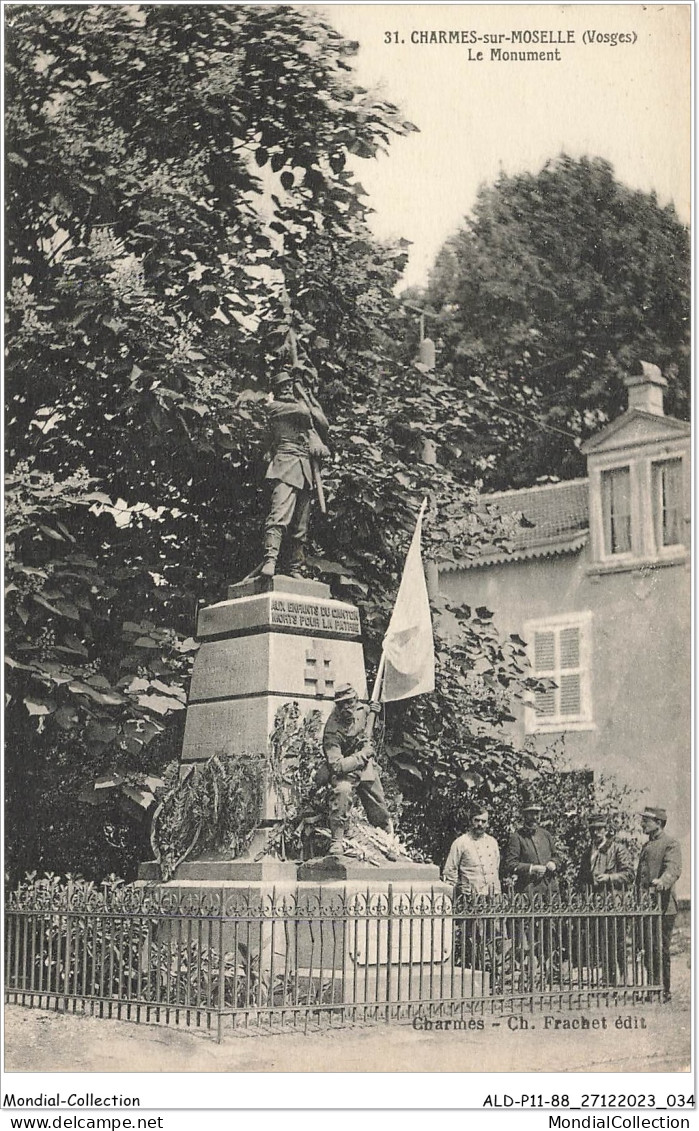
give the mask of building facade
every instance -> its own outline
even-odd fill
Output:
[[[666,384],[657,367],[642,362],[641,373],[628,377],[629,409],[584,445],[589,475],[584,479],[483,496],[499,512],[520,522],[507,553],[496,547],[463,565],[440,570],[440,591],[454,602],[488,606],[500,631],[519,634],[527,643],[532,672],[546,681],[547,688],[517,712],[517,735],[541,748],[562,737],[572,767],[611,775],[640,792],[642,802],[668,808],[668,830],[681,841],[685,866],[677,893],[689,895],[691,776],[690,508],[691,504],[690,425],[663,415],[663,388]]]

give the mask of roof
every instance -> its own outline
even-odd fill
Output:
[[[581,447],[582,454],[592,454],[598,451],[609,450],[643,444],[655,444],[669,439],[678,440],[689,438],[691,434],[691,424],[673,417],[631,409],[620,416],[587,440]]]
[[[576,552],[586,544],[588,533],[588,478],[582,478],[553,484],[481,495],[481,502],[516,523],[508,533],[509,552],[500,545],[481,545],[474,557],[457,562],[449,562],[440,567],[446,571],[475,568],[487,565],[545,557]]]

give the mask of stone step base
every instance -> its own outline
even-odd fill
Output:
[[[372,885],[376,882],[381,884],[399,881],[403,884],[410,881],[431,883],[440,881],[439,868],[433,864],[417,863],[407,860],[389,861],[376,865],[347,856],[326,855],[303,863],[298,866],[298,881],[313,881],[362,880]]]
[[[186,881],[231,882],[273,883],[279,881],[294,882],[297,878],[297,863],[270,858],[260,860],[220,860],[203,858],[199,860],[187,861],[180,864],[170,882]],[[160,882],[161,876],[159,864],[155,861],[148,861],[139,865],[138,880]]]
[[[376,883],[381,887],[394,882],[427,884],[439,882],[439,870],[436,865],[400,860],[376,865],[347,856],[324,856],[300,864],[269,857],[258,860],[238,860],[202,859],[182,862],[170,882],[263,882],[334,882],[346,880],[359,881],[373,887]],[[161,882],[160,865],[155,861],[146,861],[139,866],[138,880],[148,882]]]

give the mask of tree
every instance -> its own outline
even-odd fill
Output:
[[[9,540],[7,767],[9,868],[80,869],[99,878],[108,867],[132,872],[138,854],[117,810],[107,820],[108,853],[78,798],[86,780],[121,781],[134,805],[147,799],[151,776],[179,754],[196,605],[220,598],[228,582],[249,572],[260,554],[265,437],[263,409],[270,370],[281,362],[293,330],[309,380],[332,417],[335,458],[326,475],[331,518],[315,522],[313,570],[361,605],[369,663],[373,667],[422,494],[432,496],[427,548],[441,557],[465,552],[484,537],[507,537],[477,501],[459,456],[469,442],[474,414],[447,382],[427,379],[406,355],[407,317],[393,293],[405,258],[405,244],[379,245],[368,234],[362,188],[348,168],[349,155],[371,158],[395,135],[416,129],[394,106],[351,84],[349,59],[355,48],[310,12],[289,7],[19,7],[10,16],[7,35],[8,279],[7,431]],[[521,642],[498,643],[485,610],[461,610],[450,623],[464,626],[460,652],[441,644],[438,695],[392,715],[387,750],[402,784],[429,780],[435,818],[439,789],[457,779],[468,790],[467,768],[514,782],[519,757],[498,729],[507,712],[499,696],[523,678]],[[435,467],[420,459],[426,442],[439,440],[444,459]]]
[[[671,206],[660,207],[654,195],[630,190],[615,179],[611,164],[601,159],[572,159],[562,154],[535,174],[501,175],[494,185],[481,188],[470,220],[441,248],[424,299],[440,313],[436,326],[444,341],[443,362],[452,364],[455,381],[474,392],[497,425],[491,438],[484,420],[479,453],[487,465],[486,482],[494,489],[529,485],[542,476],[570,477],[585,473],[579,444],[626,408],[623,376],[640,359],[657,363],[668,380],[666,411],[688,419],[690,384],[690,235]]]

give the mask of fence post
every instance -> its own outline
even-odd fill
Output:
[[[389,883],[388,888],[388,906],[387,911],[388,915],[387,930],[387,956],[386,961],[387,965],[386,984],[386,1014],[385,1019],[387,1024],[390,1018],[390,1006],[392,990],[392,954],[393,932],[393,885]],[[378,939],[377,941],[377,974],[380,960],[380,954],[378,948]]]

